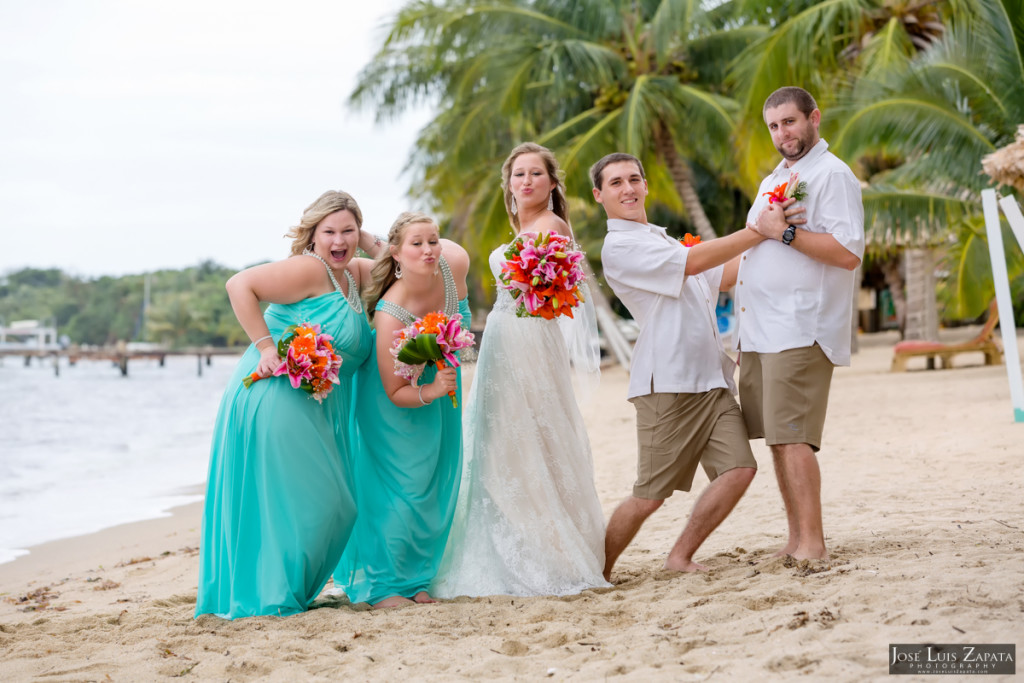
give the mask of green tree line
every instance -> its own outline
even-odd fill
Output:
[[[209,260],[193,267],[114,277],[82,278],[67,274],[58,269],[24,268],[0,277],[0,318],[8,324],[14,320],[32,319],[55,323],[60,335],[66,335],[73,344],[106,345],[121,341],[150,341],[174,348],[193,346],[238,346],[249,342],[235,318],[224,288],[225,281],[236,272]],[[148,279],[149,303],[143,311]]]

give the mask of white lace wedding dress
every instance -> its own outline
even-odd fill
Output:
[[[509,292],[499,287],[497,300],[488,320],[464,417],[464,468],[456,514],[442,565],[430,591],[437,597],[500,595],[526,596],[575,594],[589,588],[609,586],[602,576],[604,561],[604,518],[594,485],[590,445],[573,390],[568,346],[560,325],[575,323],[564,316],[554,320],[517,317]],[[504,258],[504,245],[489,255],[490,270],[497,276]],[[596,344],[591,368],[597,371]]]

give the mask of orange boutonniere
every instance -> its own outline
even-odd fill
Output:
[[[762,196],[769,196],[769,203],[783,202],[789,199],[803,200],[806,196],[806,182],[799,181],[799,173],[792,173],[788,181],[777,186],[769,192],[765,192]]]

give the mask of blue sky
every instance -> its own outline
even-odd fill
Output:
[[[80,276],[115,275],[194,265],[208,258],[234,268],[287,256],[288,242],[281,236],[313,199],[326,189],[349,190],[362,205],[368,229],[384,234],[396,214],[411,206],[405,195],[409,180],[402,173],[418,129],[429,120],[426,109],[384,126],[373,123],[373,112],[350,112],[345,103],[357,76],[383,38],[381,26],[400,4],[397,0],[369,3],[311,0],[284,3],[261,0],[178,0],[168,3],[123,0],[47,1],[0,0],[0,197],[0,274],[23,267],[56,267]]]

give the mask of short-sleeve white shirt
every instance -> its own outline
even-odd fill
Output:
[[[702,393],[715,388],[727,388],[735,392],[732,377],[735,365],[725,352],[718,334],[716,306],[723,270],[721,266],[696,275],[684,276],[689,249],[667,235],[665,229],[658,226],[617,219],[608,219],[608,232],[601,252],[604,276],[615,294],[627,308],[641,329],[633,350],[628,398],[656,393]]]
[[[769,353],[810,346],[817,342],[834,365],[849,365],[855,272],[821,263],[776,240],[766,240],[746,252],[741,259],[735,293],[738,318],[737,349]],[[806,182],[806,197],[797,203],[806,208],[807,223],[799,228],[813,232],[832,234],[841,245],[860,258],[864,251],[864,214],[859,182],[847,165],[830,152],[826,141],[822,139],[803,157],[787,168],[784,161],[762,181],[755,201],[747,216],[752,223],[769,200],[763,194],[789,180],[791,172],[799,172],[799,182]]]

